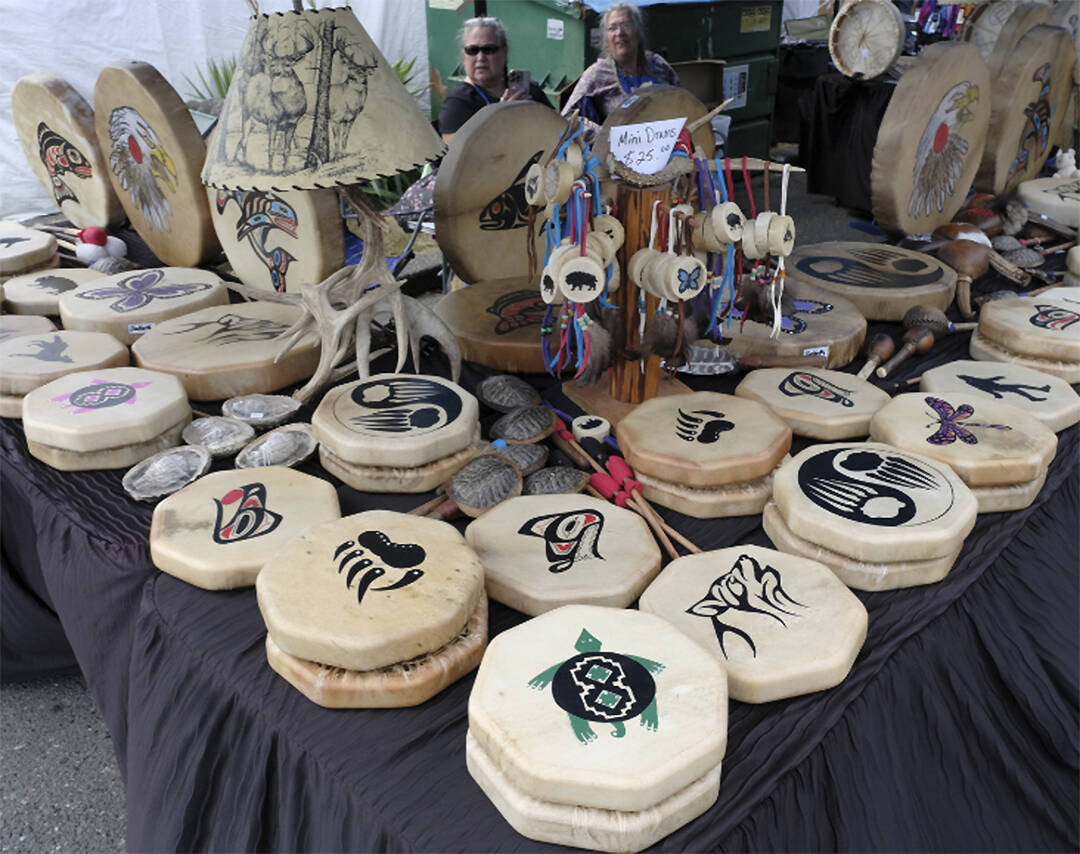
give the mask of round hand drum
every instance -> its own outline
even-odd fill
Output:
[[[12,92],[12,115],[23,150],[34,173],[65,217],[77,227],[97,226],[105,228],[123,221],[124,211],[110,183],[108,161],[98,144],[92,107],[68,82],[52,74],[37,73],[20,78]]]
[[[30,453],[52,467],[63,470],[126,468],[162,450],[179,444],[181,433],[192,417],[187,397],[180,382],[173,376],[131,367],[115,367],[65,375],[26,394],[23,404],[23,424]]]
[[[982,157],[991,110],[991,77],[975,46],[941,43],[929,46],[903,74],[883,116],[875,144],[871,172],[872,209],[878,223],[887,231],[907,234],[926,233],[951,220],[963,204]]]
[[[950,466],[972,490],[978,502],[979,512],[994,512],[1021,509],[1030,505],[1045,482],[1048,465],[1056,454],[1057,438],[1051,429],[1012,404],[988,400],[975,394],[959,391],[946,391],[938,396],[920,393],[899,394],[875,415],[871,424],[870,439],[933,458]]]
[[[420,704],[477,666],[486,644],[486,600],[483,587],[483,567],[462,536],[446,522],[388,511],[369,511],[312,527],[286,544],[255,578],[258,603],[268,629],[267,648],[270,665],[313,702],[332,707],[394,707]]]
[[[584,495],[527,495],[504,501],[471,523],[464,534],[484,565],[486,589],[491,598],[532,616],[572,603],[628,607],[660,569],[661,555],[646,522],[636,513]]]
[[[849,363],[859,354],[866,334],[866,319],[851,300],[792,278],[792,265],[789,258],[787,283],[784,290],[784,305],[781,332],[777,338],[771,337],[772,325],[749,319],[743,322],[740,315],[735,315],[730,322],[720,325],[720,333],[730,340],[726,348],[738,357],[797,357],[820,355],[826,359],[825,368],[839,368]]]
[[[183,267],[130,271],[95,280],[59,296],[59,311],[65,328],[107,332],[126,344],[131,344],[141,335],[160,322],[210,306],[226,305],[229,301],[227,288],[218,276],[205,270]]]
[[[949,467],[939,462],[885,445],[867,442],[812,445],[781,466],[773,477],[773,500],[765,507],[762,525],[775,546],[780,550],[817,560],[830,566],[847,586],[863,590],[882,590],[931,583],[947,575],[976,519],[977,503],[970,490]]]
[[[267,466],[254,471],[244,470],[221,471],[205,476],[160,502],[155,508],[150,534],[150,547],[153,563],[161,570],[204,589],[219,590],[253,585],[262,566],[276,556],[289,541],[314,525],[341,518],[336,490],[328,481],[278,466]]]
[[[469,772],[507,821],[522,835],[540,841],[604,851],[627,852],[644,849],[708,809],[716,801],[727,738],[727,692],[724,668],[711,654],[663,619],[637,611],[570,604],[537,617],[495,637],[481,665],[469,700],[466,757]]]
[[[892,246],[850,241],[834,241],[801,246],[794,251],[787,261],[788,284],[808,285],[849,300],[867,320],[900,321],[909,308],[920,304],[945,311],[954,297],[957,275],[953,269],[929,255]]]
[[[1056,288],[1036,296],[993,301],[986,304],[980,313],[979,326],[971,341],[971,354],[974,359],[1013,362],[1058,376],[1070,383],[1080,382],[1080,288]]]
[[[0,417],[21,418],[23,396],[36,388],[69,373],[114,367],[125,366],[130,362],[127,348],[109,334],[66,330],[40,335],[15,337],[0,343]]]
[[[644,495],[649,500],[699,518],[759,513],[771,494],[771,475],[791,446],[791,430],[772,410],[756,401],[712,392],[694,392],[687,394],[661,396],[642,403],[620,421],[615,431],[624,455],[644,487]]]
[[[1050,153],[1051,142],[1057,139],[1072,89],[1072,69],[1075,62],[1075,48],[1068,32],[1060,27],[1041,25],[1032,28],[1020,39],[1003,64],[1001,72],[992,82],[992,110],[985,149],[973,184],[977,189],[997,193],[1014,190],[1022,182],[1035,177]]]
[[[665,618],[724,663],[731,697],[744,702],[761,703],[826,689],[844,681],[862,645],[867,631],[867,610],[829,568],[815,561],[748,544],[679,558],[668,565],[641,597],[640,610]]]
[[[383,492],[425,492],[446,481],[477,454],[480,435],[477,399],[450,381],[431,376],[384,374],[333,388],[324,397],[312,418],[312,427],[321,444],[320,457],[325,467],[356,489]]]
[[[59,298],[62,294],[75,290],[78,286],[104,278],[104,274],[91,268],[64,268],[26,274],[14,277],[4,283],[4,309],[14,314],[59,316]]]
[[[344,227],[341,218],[337,193],[333,190],[242,191],[207,188],[212,224],[236,276],[248,286],[281,292],[290,290],[297,291],[300,285],[319,283],[345,265]]]
[[[195,267],[221,251],[210,219],[206,191],[199,176],[206,156],[206,146],[188,110],[178,94],[154,67],[141,61],[104,66],[94,87],[95,127],[99,143],[108,160],[110,180],[131,224],[163,264],[180,267]]]
[[[755,400],[767,406],[788,424],[794,434],[827,441],[864,436],[869,433],[871,417],[890,400],[889,395],[870,383],[851,374],[822,369],[773,368],[750,371],[735,390],[736,396]]]
[[[229,305],[212,306],[161,322],[136,341],[132,348],[137,363],[142,367],[176,375],[183,382],[189,397],[197,401],[220,400],[246,394],[271,392],[310,378],[318,363],[319,341],[314,331],[310,332],[276,361],[281,337],[301,314],[297,307],[281,303],[256,301]]]
[[[958,359],[924,372],[919,386],[920,390],[941,397],[943,392],[956,391],[978,396],[987,401],[1001,401],[1022,409],[1054,431],[1060,431],[1080,421],[1080,397],[1066,381],[1056,376],[1008,362],[988,362]]]

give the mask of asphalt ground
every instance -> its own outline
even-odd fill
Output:
[[[125,806],[123,785],[113,751],[112,741],[81,674],[3,685],[0,689],[0,852],[116,852],[125,850]],[[870,222],[866,216],[837,207],[832,197],[806,194],[805,175],[792,174],[787,208],[795,220],[798,244],[835,240],[881,241],[881,236],[863,230]],[[779,199],[779,177],[772,173],[772,199]],[[427,256],[419,266],[429,273],[438,265]],[[753,181],[759,209],[762,200],[760,176]]]

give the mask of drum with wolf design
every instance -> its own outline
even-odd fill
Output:
[[[830,688],[845,679],[866,637],[868,617],[864,606],[826,565],[798,556],[751,545],[743,545],[681,557],[670,563],[641,596],[640,609],[668,620],[718,658],[726,668],[730,697],[745,702],[761,703]]]
[[[539,616],[494,638],[479,671],[470,698],[466,758],[469,772],[512,827],[529,839],[600,850],[636,851],[649,846],[711,807],[717,796],[727,728],[727,687],[723,666],[703,648],[661,618],[637,611],[569,604]]]
[[[466,539],[479,556],[484,567],[486,588],[490,597],[524,613],[534,616],[565,604],[588,604],[628,607],[660,569],[661,554],[646,522],[636,513],[587,495],[523,495],[500,503],[470,524],[465,533]]]
[[[1033,501],[1045,481],[1048,466],[1056,454],[1057,438],[1051,429],[1015,405],[986,399],[970,392],[951,390],[936,395],[919,392],[898,395],[878,411],[871,423],[870,436],[872,440],[924,455],[949,465],[971,489],[979,503],[979,513],[1021,509]]]

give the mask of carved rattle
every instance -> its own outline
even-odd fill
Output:
[[[884,333],[876,333],[869,341],[867,347],[867,361],[857,375],[861,379],[866,379],[878,365],[890,358],[895,352],[895,343],[892,337]]]
[[[929,329],[934,335],[936,340],[949,334],[960,331],[969,331],[975,329],[978,324],[973,322],[955,324],[949,320],[941,309],[919,305],[909,308],[902,319],[905,330],[920,327]]]
[[[892,370],[914,353],[924,354],[932,348],[935,342],[935,336],[930,329],[923,327],[916,327],[907,330],[903,337],[904,343],[894,356],[876,370],[876,375],[880,378],[886,378]]]

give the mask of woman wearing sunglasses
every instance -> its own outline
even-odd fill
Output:
[[[609,113],[631,94],[633,90],[647,84],[679,85],[678,76],[666,60],[656,53],[646,50],[644,23],[641,11],[632,3],[621,2],[611,5],[601,18],[601,31],[605,39],[600,58],[583,72],[562,111],[567,117],[574,108],[580,110],[586,141],[591,140]]]
[[[507,67],[508,45],[505,29],[498,18],[482,17],[467,20],[464,25],[462,35],[466,81],[453,88],[443,102],[438,119],[439,130],[446,143],[471,116],[490,103],[515,100],[532,100],[552,107],[543,91],[537,84],[531,82],[526,86],[510,86]]]

